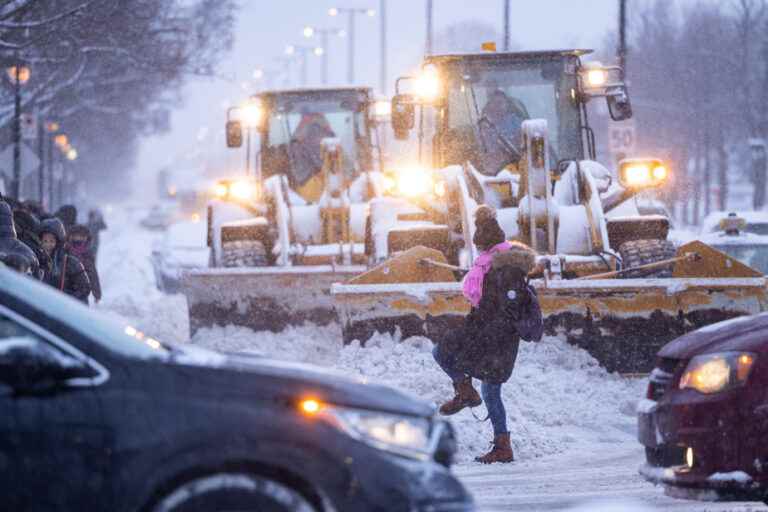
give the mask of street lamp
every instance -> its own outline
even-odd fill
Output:
[[[370,17],[374,17],[376,13],[374,9],[356,8],[333,7],[328,10],[329,16],[334,17],[344,13],[348,14],[348,32],[349,36],[348,47],[348,81],[350,84],[354,83],[354,67],[355,33],[355,15],[360,14],[364,14]]]
[[[27,82],[31,76],[30,68],[26,66],[20,59],[16,58],[6,69],[7,76],[14,89],[14,108],[13,131],[13,181],[11,189],[12,196],[16,199],[20,199],[21,169],[21,86]]]
[[[321,47],[316,47],[301,45],[287,45],[285,51],[286,55],[290,56],[294,56],[298,55],[301,59],[301,86],[307,86],[307,55],[311,53],[317,56],[322,56],[325,50]]]
[[[321,54],[323,58],[322,61],[322,82],[325,86],[328,82],[328,55],[329,43],[328,41],[329,35],[340,37],[345,37],[346,33],[343,29],[333,28],[319,28],[312,26],[306,26],[303,30],[303,35],[307,38],[312,38],[314,35],[319,34],[321,39],[321,44],[320,48],[325,50]]]

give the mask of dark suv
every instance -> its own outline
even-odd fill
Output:
[[[686,498],[768,501],[768,378],[768,312],[756,316],[742,317],[711,325],[685,335],[668,344],[659,352],[656,367],[651,374],[647,396],[638,406],[639,439],[646,449],[647,462],[639,471],[648,480],[665,485],[669,494]]]
[[[388,388],[357,382],[313,367],[254,357],[228,355],[162,343],[129,326],[118,327],[98,313],[29,278],[0,267],[0,491],[4,510],[103,510],[118,511],[307,510],[473,510],[472,499],[449,470],[456,445],[450,425],[433,417],[433,407]]]

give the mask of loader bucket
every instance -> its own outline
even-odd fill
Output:
[[[765,278],[754,270],[699,242],[693,242],[678,249],[679,256],[695,252],[699,257],[697,261],[680,263],[672,278],[572,280],[533,280],[541,304],[547,335],[563,335],[567,341],[588,350],[607,370],[628,373],[648,372],[653,366],[655,355],[663,345],[686,332],[726,319],[765,311],[768,306]],[[332,291],[346,343],[356,339],[364,342],[376,332],[401,332],[403,336],[424,335],[437,342],[460,324],[470,308],[461,291],[461,284],[457,281],[409,283],[403,284],[394,279],[387,282],[367,283],[361,276],[349,283],[333,285]]]
[[[308,322],[323,325],[335,322],[337,318],[330,292],[333,283],[347,280],[364,271],[364,266],[328,266],[321,266],[214,268],[191,271],[182,276],[182,292],[187,298],[191,335],[203,327],[234,325],[246,327],[256,330],[267,330],[278,332],[290,325],[298,325]]]

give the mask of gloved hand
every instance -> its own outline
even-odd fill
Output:
[[[506,292],[506,299],[503,307],[506,315],[514,321],[519,321],[531,299],[527,287],[519,289],[511,289]]]

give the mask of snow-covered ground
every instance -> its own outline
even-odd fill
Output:
[[[482,406],[451,418],[460,439],[459,463],[455,471],[471,490],[483,510],[540,510],[627,511],[664,510],[725,512],[768,510],[760,504],[718,504],[683,501],[665,497],[662,490],[643,481],[636,473],[645,456],[635,438],[635,407],[647,384],[644,379],[627,380],[605,372],[589,355],[556,338],[547,338],[538,344],[522,343],[513,377],[504,387],[504,397],[517,461],[513,464],[485,466],[472,462],[474,456],[487,450],[492,431]],[[430,341],[420,337],[402,341],[388,335],[375,337],[363,348],[356,344],[342,346],[339,327],[304,325],[277,334],[234,327],[202,329],[190,341],[185,298],[179,295],[167,296],[156,290],[149,256],[153,242],[162,235],[142,229],[138,222],[144,212],[124,206],[107,213],[110,229],[103,234],[99,264],[105,296],[98,308],[112,315],[117,315],[154,337],[227,351],[252,352],[325,366],[394,386],[435,404],[452,395],[449,381],[432,360]]]

